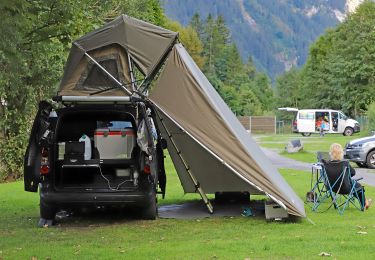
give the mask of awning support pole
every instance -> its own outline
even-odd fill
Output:
[[[161,117],[157,111],[156,112],[156,113],[165,130],[167,134],[170,139],[173,146],[181,160],[190,178],[194,184],[196,190],[200,195],[204,202],[210,214],[214,213],[213,212],[213,207],[211,203],[207,197],[199,183],[194,176],[190,170],[190,168],[182,156],[181,152],[178,148],[174,140],[173,139],[172,135],[168,130]]]
[[[93,62],[104,72],[116,83],[130,96],[133,94],[120,82],[112,75],[102,66],[93,58],[85,51],[84,54],[87,57]]]

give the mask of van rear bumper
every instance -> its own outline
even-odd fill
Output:
[[[43,203],[49,206],[53,207],[86,206],[140,206],[138,207],[146,206],[149,201],[150,196],[152,196],[152,192],[133,191],[129,192],[71,192],[40,192],[40,198]]]

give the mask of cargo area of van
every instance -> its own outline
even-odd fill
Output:
[[[56,150],[55,173],[54,180],[56,189],[69,189],[115,191],[121,190],[123,191],[137,189],[139,172],[136,161],[139,160],[139,151],[136,144],[136,128],[135,119],[131,113],[100,110],[93,110],[73,111],[65,112],[63,109],[59,111],[59,120],[56,125]]]

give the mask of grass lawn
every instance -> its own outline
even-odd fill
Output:
[[[278,135],[260,136],[256,136],[257,140],[262,147],[274,149],[279,151],[281,155],[297,160],[305,162],[312,163],[316,162],[316,155],[317,151],[329,152],[329,148],[332,143],[340,143],[343,147],[351,140],[363,137],[367,135],[367,133],[361,133],[351,136],[344,136],[340,134],[327,134],[323,137],[320,137],[319,134],[314,134],[308,137],[304,137],[298,134]],[[284,151],[285,147],[289,140],[300,139],[303,145],[303,151],[298,153],[290,154]]]
[[[104,214],[98,212],[96,216],[74,217],[53,228],[37,228],[38,214],[38,194],[24,192],[22,181],[8,184],[0,184],[0,259],[64,259],[269,259],[303,259],[320,258],[319,253],[324,252],[330,253],[334,259],[367,259],[375,256],[375,206],[364,213],[350,207],[342,217],[333,208],[324,213],[311,212],[307,204],[306,208],[308,218],[295,223],[266,222],[262,217],[211,218],[195,220],[158,219],[154,221],[137,220]],[[195,195],[184,196],[178,179],[169,160],[167,164],[168,176],[167,196],[165,200],[159,200],[160,204],[178,203],[199,198]],[[301,171],[282,169],[282,174],[302,199],[310,186],[310,174]],[[375,199],[375,188],[366,187],[366,195]],[[359,231],[367,233],[358,234]]]

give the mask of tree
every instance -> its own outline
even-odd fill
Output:
[[[278,107],[290,107],[299,108],[301,100],[301,90],[300,92],[301,86],[300,73],[301,72],[294,68],[288,72],[287,72],[280,76],[276,80],[276,103]]]
[[[351,115],[357,115],[366,111],[368,105],[374,100],[375,88],[375,52],[373,26],[375,22],[375,3],[370,1],[366,1],[352,14],[341,24],[334,29],[328,31],[322,36],[311,46],[309,56],[307,62],[302,70],[301,74],[303,94],[302,105],[306,107],[327,108],[340,109]]]
[[[165,27],[173,31],[179,32],[179,38],[189,53],[200,68],[202,68],[204,64],[205,60],[203,56],[202,55],[203,48],[202,43],[199,38],[196,31],[190,26],[184,27],[180,24],[177,22],[168,20],[166,23]]]
[[[197,34],[200,39],[204,38],[203,37],[204,32],[204,28],[200,17],[199,13],[195,13],[191,19],[190,23],[189,24]]]
[[[215,19],[210,13],[203,23],[198,14],[195,14],[190,22],[193,28],[199,31],[198,34],[203,44],[203,50],[202,54],[205,59],[205,63],[203,67],[203,71],[224,100],[229,106],[233,112],[239,115],[259,115],[266,111],[272,110],[274,94],[268,77],[262,73],[258,73],[250,57],[247,64],[244,64],[239,53],[237,46],[231,42],[229,30],[226,26],[223,17],[219,16]]]

